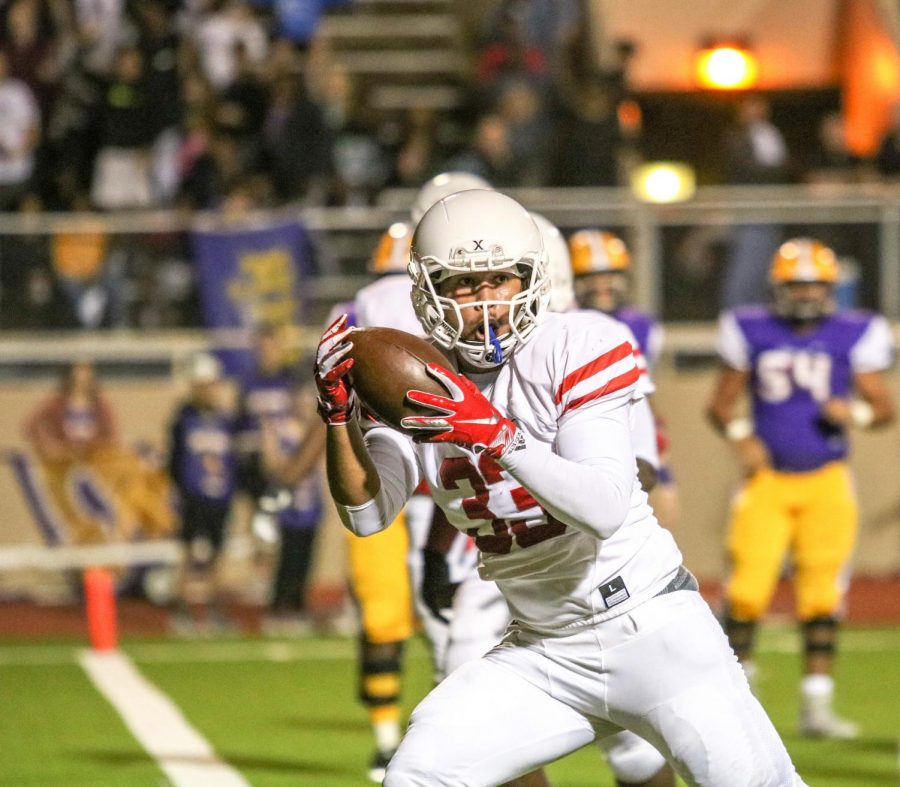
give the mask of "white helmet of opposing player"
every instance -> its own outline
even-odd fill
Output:
[[[461,171],[453,171],[438,174],[421,187],[411,208],[411,217],[414,225],[418,223],[430,207],[442,199],[460,191],[474,189],[491,190],[492,186],[484,179],[474,174]]]
[[[526,209],[510,197],[494,191],[467,190],[443,199],[429,209],[418,224],[413,239],[409,272],[413,279],[412,299],[415,311],[427,335],[443,348],[456,351],[475,368],[489,370],[503,363],[517,344],[526,342],[546,311],[550,287],[546,254],[540,230]],[[522,280],[522,290],[508,300],[478,300],[461,306],[454,299],[440,295],[438,291],[442,280],[466,273],[482,273],[508,270]],[[484,322],[483,341],[461,340],[464,327],[462,308],[481,308]],[[490,307],[507,304],[510,333],[497,337],[490,326]]]
[[[558,228],[543,215],[533,212],[530,214],[541,232],[548,258],[548,268],[551,284],[549,300],[549,310],[555,312],[567,312],[574,306],[575,298],[571,260],[567,241]]]

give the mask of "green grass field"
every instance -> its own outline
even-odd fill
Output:
[[[354,699],[353,642],[322,638],[287,642],[256,639],[201,642],[146,640],[125,642],[123,648],[146,678],[167,694],[222,758],[258,787],[362,787],[371,744],[365,715]],[[77,660],[80,643],[0,644],[0,752],[0,785],[91,787],[163,787],[171,782],[130,734],[111,705],[98,693]],[[862,724],[862,738],[851,742],[805,741],[795,735],[799,665],[796,636],[789,630],[767,630],[761,640],[759,694],[810,787],[871,787],[900,784],[900,696],[900,628],[847,630],[838,675],[838,710]],[[555,787],[605,787],[613,783],[596,750],[590,746],[549,768]],[[409,651],[406,703],[410,709],[429,686],[429,666],[424,647],[415,642]]]

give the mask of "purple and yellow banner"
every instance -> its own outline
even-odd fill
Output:
[[[312,249],[308,234],[302,225],[297,221],[269,227],[231,230],[196,231],[191,235],[204,323],[207,328],[244,328],[252,330],[262,326],[298,325],[302,322],[304,307],[304,284],[313,270]],[[246,369],[249,360],[245,351],[220,352],[228,373],[238,375]]]

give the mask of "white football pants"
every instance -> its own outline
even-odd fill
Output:
[[[628,613],[565,636],[548,637],[513,627],[502,643],[482,658],[463,665],[433,690],[415,709],[407,732],[388,769],[384,787],[469,787],[498,785],[570,753],[597,737],[604,738],[627,728],[639,734],[662,752],[688,784],[704,787],[791,787],[803,785],[774,727],[752,693],[720,627],[698,592],[678,591],[653,598]]]

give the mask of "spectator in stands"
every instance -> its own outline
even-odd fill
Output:
[[[277,195],[282,201],[303,200],[310,204],[323,204],[329,191],[329,183],[332,171],[332,140],[321,107],[310,99],[302,78],[296,75],[284,75],[275,82],[264,127],[264,144]]]
[[[79,40],[79,56],[88,72],[99,77],[106,77],[113,67],[117,53],[127,38],[127,20],[125,16],[125,2],[121,0],[75,0],[74,5],[77,35]]]
[[[169,13],[164,0],[135,0],[133,7],[138,30],[137,46],[145,63],[145,85],[152,108],[151,121],[154,126],[154,139],[150,180],[154,201],[165,205],[173,197],[178,185],[177,158],[180,141],[179,127],[183,111],[180,68],[182,40],[173,15]]]
[[[240,182],[245,172],[243,168],[237,141],[230,135],[215,130],[212,120],[199,115],[188,118],[188,133],[183,143],[179,156],[180,184],[178,202],[184,208],[195,210],[210,210],[220,207],[224,198],[235,185]]]
[[[346,70],[335,63],[323,74],[321,104],[324,121],[332,138],[334,178],[330,200],[333,204],[350,205],[367,205],[374,201],[375,194],[388,182],[391,172],[391,162],[386,146],[382,145],[371,112],[360,112],[357,108],[358,100],[354,82]]]
[[[509,80],[498,96],[497,110],[507,123],[511,151],[516,163],[518,185],[527,187],[545,185],[547,174],[547,161],[549,142],[552,136],[552,128],[547,115],[542,93],[527,81],[517,80]]]
[[[53,327],[70,329],[85,328],[91,329],[121,327],[125,325],[125,308],[122,288],[123,260],[111,252],[109,236],[102,221],[95,219],[74,219],[62,225],[51,240],[51,258],[57,284],[62,293],[58,312],[54,317]],[[77,210],[87,210],[86,197],[72,205]]]
[[[509,124],[500,114],[490,113],[481,117],[477,122],[470,145],[444,166],[442,171],[465,171],[479,176],[498,187],[514,187],[520,185],[520,173],[517,167],[517,162],[511,145]]]
[[[180,536],[186,551],[179,571],[178,596],[171,609],[170,624],[175,633],[188,635],[197,631],[187,592],[190,584],[199,581],[204,585],[207,627],[215,633],[232,628],[225,609],[219,559],[226,536],[226,530],[236,486],[235,420],[223,406],[221,386],[222,370],[219,360],[211,354],[201,352],[191,360],[189,372],[190,384],[189,398],[179,406],[170,427],[167,468],[179,498]]]
[[[782,133],[772,122],[769,102],[760,95],[748,95],[739,102],[736,121],[725,137],[724,164],[727,183],[737,185],[779,184],[788,182],[789,167],[788,150]],[[762,303],[768,296],[768,266],[782,239],[782,228],[770,224],[738,224],[732,228],[720,306],[730,308],[741,304]]]
[[[488,20],[486,37],[488,44],[510,39],[510,31],[514,31],[514,38],[523,42],[525,46],[549,56],[557,48],[560,42],[570,37],[582,18],[579,0],[502,0]]]
[[[553,82],[561,43],[568,38],[578,15],[577,3],[572,0],[503,0],[489,19],[477,68],[477,82],[487,101],[489,107],[508,80],[526,80],[537,86],[548,87]]]
[[[554,138],[556,143],[552,155],[550,183],[557,186],[584,187],[614,186],[619,184],[619,154],[622,141],[616,109],[610,85],[601,77],[593,77],[585,81],[573,82],[562,98],[563,104],[559,112],[559,121]]]
[[[212,11],[200,19],[194,32],[203,72],[206,78],[216,91],[221,92],[230,85],[237,75],[238,67],[236,56],[237,44],[242,44],[244,53],[252,64],[261,64],[266,56],[268,45],[266,33],[250,5],[243,0],[212,0]]]
[[[788,182],[788,152],[782,132],[772,123],[770,103],[760,95],[750,95],[743,98],[738,104],[736,120],[726,135],[724,152],[725,178],[727,183],[736,185],[755,184],[776,184]],[[767,265],[771,255],[766,258]]]
[[[7,54],[0,49],[0,211],[13,210],[29,189],[35,165],[35,149],[40,139],[40,112],[34,95],[26,83],[9,75]]]
[[[36,193],[32,192],[21,198],[19,205],[20,226],[21,232],[4,238],[0,248],[0,327],[14,329],[37,328],[46,327],[51,313],[47,307],[52,307],[53,285],[50,270],[48,239],[38,223],[43,211],[42,203]]]
[[[10,75],[25,82],[33,92],[43,115],[47,113],[56,82],[75,54],[75,43],[70,31],[73,23],[68,3],[45,3],[32,0],[14,0],[0,14],[0,44],[5,50],[8,59]]]
[[[865,177],[865,160],[851,151],[847,143],[846,126],[844,119],[840,112],[835,111],[825,115],[819,123],[818,144],[810,153],[805,169],[804,178],[808,183],[827,184],[858,182]]]
[[[244,42],[238,42],[235,46],[235,78],[222,92],[216,107],[216,119],[219,130],[234,139],[242,169],[251,170],[258,166],[261,153],[262,131],[268,100],[267,90],[258,73],[257,67],[249,57]]]
[[[98,150],[95,162],[91,193],[92,202],[99,208],[111,210],[150,206],[152,199],[150,172],[151,147],[155,139],[158,128],[154,112],[155,104],[148,90],[144,59],[139,48],[128,46],[116,52],[112,77],[107,83],[96,110],[96,142]]]
[[[420,187],[422,183],[426,182],[438,166],[440,158],[440,121],[436,112],[428,107],[415,107],[409,109],[406,113],[398,134],[398,140],[394,150],[391,184],[402,187]]]
[[[896,178],[900,173],[900,101],[892,107],[889,124],[880,141],[875,160],[876,169],[880,175],[889,178]]]

